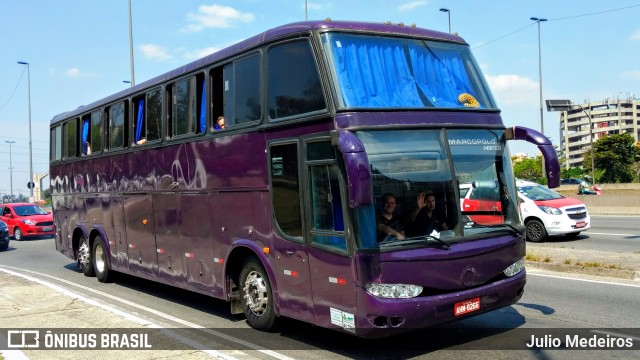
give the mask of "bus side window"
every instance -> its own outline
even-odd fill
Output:
[[[344,232],[344,224],[341,197],[337,166],[333,164],[331,165],[319,165],[310,167],[311,197],[311,223],[312,227],[311,234],[311,242],[345,251],[347,250]]]
[[[211,94],[210,107],[210,120],[209,129],[215,129],[216,120],[220,117],[225,115],[224,110],[224,103],[225,95],[223,77],[223,67],[216,67],[211,70],[210,75],[211,83],[210,90]]]
[[[109,135],[109,149],[116,149],[121,148],[127,146],[126,139],[126,118],[125,103],[121,102],[113,105],[108,109]]]
[[[90,148],[91,152],[87,155],[96,154],[101,152],[103,148],[103,131],[102,110],[98,110],[91,113],[90,127],[89,131],[88,144],[88,151]]]
[[[90,127],[91,123],[89,115],[82,117],[81,140],[81,147],[82,155],[86,156],[91,155],[90,136]]]
[[[63,158],[72,158],[78,156],[78,118],[73,119],[63,124]]]
[[[132,125],[133,123],[133,133],[134,137],[133,141],[135,145],[141,145],[146,143],[147,139],[146,135],[145,106],[145,97],[138,97],[133,100],[133,112],[134,110]]]

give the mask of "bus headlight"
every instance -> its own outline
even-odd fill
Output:
[[[507,277],[511,277],[517,274],[522,271],[525,267],[525,260],[526,259],[522,258],[517,261],[505,269],[503,272]]]
[[[412,298],[418,296],[422,291],[424,287],[416,285],[410,284],[390,284],[372,283],[368,283],[365,288],[367,292],[374,296],[378,297],[387,298]]]

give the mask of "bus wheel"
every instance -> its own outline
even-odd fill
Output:
[[[241,297],[241,302],[243,310],[249,324],[254,328],[267,331],[274,330],[276,326],[277,318],[274,311],[272,291],[270,283],[265,271],[259,260],[253,257],[246,260],[240,275]]]
[[[78,249],[77,264],[78,268],[82,271],[85,276],[90,277],[95,275],[93,268],[90,254],[91,252],[88,239],[83,235],[80,239],[80,245]]]
[[[546,230],[544,226],[541,221],[535,220],[531,220],[526,223],[526,239],[532,242],[539,242],[543,241],[547,234]]]
[[[92,266],[94,271],[97,278],[100,282],[108,282],[110,275],[110,270],[108,266],[106,249],[105,249],[103,240],[98,235],[94,240],[92,256]]]

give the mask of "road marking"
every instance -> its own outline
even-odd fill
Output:
[[[605,233],[600,233],[588,231],[585,231],[586,234],[600,235],[619,236],[625,236],[629,237],[636,236],[640,237],[640,234],[623,234]]]
[[[573,280],[594,283],[598,283],[605,284],[622,286],[640,288],[640,284],[636,285],[637,284],[630,284],[613,282],[598,280],[583,279],[579,278],[563,276],[543,274],[539,273],[531,272],[527,268],[527,275],[531,275],[545,277],[555,278],[569,280]]]
[[[8,266],[0,265],[0,271],[15,275],[48,287],[71,297],[76,297],[87,304],[97,306],[115,314],[126,318],[146,327],[163,329],[163,328],[137,316],[115,308],[86,297],[59,286],[34,277],[29,276],[9,269],[22,271],[56,280],[108,298],[153,314],[168,320],[193,328],[198,329],[207,333],[247,347],[260,352],[266,355],[282,360],[294,360],[294,359],[274,351],[261,349],[258,345],[239,339],[233,337],[217,331],[205,328],[205,327],[173,316],[106,293],[53,276],[29,270]],[[228,360],[235,360],[237,359],[214,350],[200,350],[215,357]],[[193,342],[181,336],[180,342],[185,340],[187,345],[191,345],[198,349],[198,347],[193,345]]]

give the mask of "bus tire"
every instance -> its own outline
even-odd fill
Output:
[[[543,242],[547,235],[547,233],[543,223],[537,220],[533,219],[526,222],[526,237],[528,241],[535,242]]]
[[[277,318],[275,314],[274,307],[273,294],[270,283],[263,266],[258,259],[254,257],[250,257],[245,262],[240,274],[240,282],[241,304],[245,315],[250,326],[256,329],[267,331],[272,331],[276,328]]]
[[[82,271],[85,276],[90,277],[94,276],[95,274],[92,264],[91,248],[88,239],[83,234],[80,239],[77,254],[77,267]]]
[[[108,265],[107,256],[108,256],[104,245],[104,242],[100,236],[96,236],[94,240],[93,246],[92,257],[92,266],[96,276],[99,281],[103,283],[108,282],[111,273]]]

